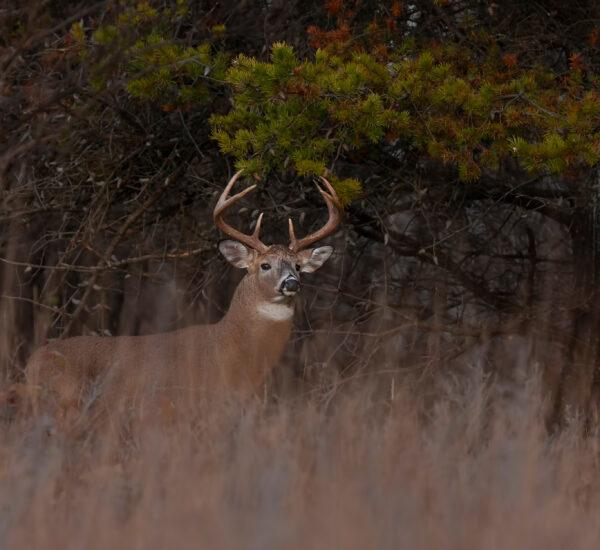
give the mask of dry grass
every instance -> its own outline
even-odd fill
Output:
[[[393,401],[383,399],[370,387],[343,387],[323,402],[315,394],[285,402],[216,405],[205,411],[199,405],[196,416],[167,425],[152,425],[127,436],[85,434],[75,440],[57,433],[48,437],[48,419],[4,424],[0,449],[0,538],[3,548],[316,548],[596,548],[600,533],[596,512],[600,504],[597,434],[584,434],[576,420],[559,433],[549,434],[545,426],[542,392],[535,376],[525,377],[509,390],[474,370],[462,380],[449,383],[431,399],[409,390],[397,392]]]

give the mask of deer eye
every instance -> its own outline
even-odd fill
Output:
[[[265,271],[267,271],[271,269],[271,265],[268,263],[265,263],[261,264],[261,269]]]
[[[301,267],[300,264],[296,264],[295,267],[297,271],[300,271]]]

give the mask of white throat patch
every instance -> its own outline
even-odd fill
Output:
[[[258,305],[258,314],[265,318],[274,321],[283,321],[292,317],[294,310],[292,303],[282,303],[264,302]]]

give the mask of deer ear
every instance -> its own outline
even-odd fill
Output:
[[[330,245],[301,251],[297,255],[301,266],[300,271],[306,273],[311,273],[320,268],[331,255],[334,249]]]
[[[228,240],[224,240],[219,243],[219,249],[220,251],[229,263],[238,268],[248,268],[251,263],[254,259],[254,251],[238,241]]]

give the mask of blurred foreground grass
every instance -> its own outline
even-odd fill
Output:
[[[394,399],[382,398],[367,382],[340,390],[323,401],[315,391],[312,396],[270,403],[222,404],[209,408],[199,405],[195,415],[167,425],[152,425],[129,435],[86,433],[75,439],[56,433],[48,436],[49,419],[27,420],[2,424],[0,451],[0,538],[3,548],[213,548],[218,549],[317,548],[597,548],[600,532],[597,511],[600,505],[599,435],[584,431],[576,419],[554,434],[547,431],[541,389],[535,376],[525,377],[510,391],[475,368],[459,381],[448,382],[433,397],[396,389]]]

